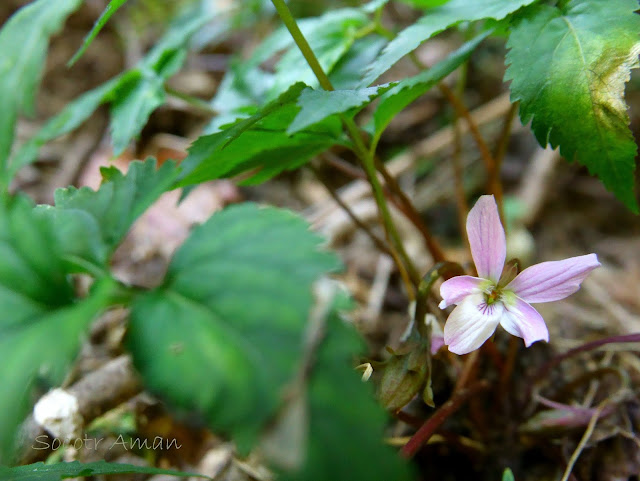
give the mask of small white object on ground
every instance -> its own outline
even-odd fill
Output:
[[[39,400],[34,407],[33,414],[34,420],[38,423],[52,436],[63,442],[69,442],[82,436],[83,419],[79,411],[79,406],[77,398],[63,389],[58,388],[50,391]]]

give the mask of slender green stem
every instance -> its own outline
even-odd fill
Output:
[[[378,178],[373,155],[365,145],[360,132],[355,122],[351,119],[343,117],[343,121],[355,145],[356,151],[362,162],[365,172],[372,187],[373,194],[379,209],[383,223],[392,243],[398,251],[405,263],[408,272],[414,286],[417,287],[420,282],[420,277],[416,269],[408,255],[392,220],[390,211],[386,202],[382,186]]]
[[[95,264],[80,257],[75,255],[67,255],[63,256],[63,260],[82,269],[87,273],[96,279],[99,279],[111,276],[109,271],[101,266]]]
[[[427,249],[435,262],[441,262],[445,261],[445,255],[436,239],[432,234],[428,227],[411,201],[402,189],[395,178],[393,177],[382,162],[376,162],[376,166],[378,170],[382,175],[385,180],[387,188],[396,196],[397,202],[394,202],[398,207],[422,234]]]
[[[375,164],[376,168],[382,175],[386,183],[382,188],[386,198],[394,204],[414,225],[421,233],[425,241],[425,245],[431,254],[435,262],[440,262],[444,261],[444,254],[439,244],[420,215],[413,204],[383,163],[376,159]],[[341,160],[332,154],[328,153],[325,156],[328,163],[350,176],[357,179],[367,180],[367,175],[362,171]]]
[[[300,30],[294,18],[284,0],[271,0],[279,16],[289,31],[298,47],[324,90],[331,91],[334,89],[329,79],[312,50],[306,39]]]
[[[381,8],[375,12],[375,18],[374,16],[375,23],[376,29],[375,27],[375,32],[389,40],[394,39],[395,35],[392,31],[388,30],[382,23],[382,17],[383,9]]]
[[[205,113],[212,116],[219,114],[209,103],[203,100],[193,96],[176,90],[166,85],[165,84],[165,89],[168,94],[185,102],[196,109]]]
[[[360,28],[360,29],[355,32],[354,37],[355,39],[359,39],[364,37],[372,33],[376,32],[377,28],[376,22],[372,22],[368,24]]]
[[[386,202],[381,184],[378,178],[373,155],[367,147],[360,131],[354,120],[342,115],[341,120],[353,142],[355,152],[360,159],[373,191],[373,195],[379,210],[380,217],[390,244],[396,250],[401,258],[415,288],[419,285],[420,279],[417,270],[408,255],[393,222],[389,208]],[[292,36],[294,40],[313,72],[322,88],[328,91],[334,90],[333,86],[296,22],[284,0],[272,0],[275,9]],[[414,294],[411,290],[408,294],[413,298]]]

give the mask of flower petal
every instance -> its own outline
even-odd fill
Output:
[[[529,267],[522,272],[505,288],[511,290],[523,300],[529,303],[551,302],[565,298],[578,290],[581,283],[591,271],[600,266],[596,254],[589,254],[558,261],[545,262]]]
[[[431,330],[430,349],[432,355],[435,355],[444,345],[444,334],[442,328],[437,320],[433,314],[427,314],[425,319],[425,323],[431,326]]]
[[[487,281],[480,278],[464,275],[466,276],[456,276],[444,282],[443,283],[440,288],[440,294],[443,299],[439,305],[440,309],[444,309],[451,305],[460,303],[465,297],[480,290],[480,284]]]
[[[542,317],[536,309],[516,296],[515,305],[505,305],[504,313],[500,321],[500,323],[507,332],[524,340],[526,347],[537,341],[542,340],[548,342],[549,336],[547,327]]]
[[[479,277],[498,281],[503,270],[506,254],[506,242],[504,229],[501,223],[496,202],[492,195],[485,195],[480,197],[469,213],[467,220],[466,227],[473,258]]]
[[[468,353],[480,347],[494,332],[503,314],[504,306],[499,301],[487,307],[482,294],[475,294],[466,297],[452,312],[447,320],[444,330],[444,340],[450,351],[460,355]]]
[[[443,335],[441,334],[439,335],[432,335],[431,340],[431,344],[430,351],[431,355],[435,355],[445,344]]]

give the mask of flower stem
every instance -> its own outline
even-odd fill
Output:
[[[460,116],[454,112],[454,123],[453,127],[454,139],[454,150],[452,156],[452,165],[454,178],[457,209],[458,226],[460,235],[471,258],[471,251],[466,228],[466,220],[469,210],[464,184],[462,161],[462,139],[460,123]],[[457,95],[462,96],[467,82],[468,62],[464,62],[460,68],[460,74],[455,89]]]
[[[412,458],[418,451],[429,439],[442,424],[453,414],[472,396],[488,388],[490,383],[485,380],[481,380],[469,387],[457,393],[448,401],[439,408],[421,427],[412,437],[406,445],[402,448],[401,452],[402,456],[408,459]]]
[[[503,194],[502,189],[502,185],[499,177],[500,169],[489,148],[473,119],[469,111],[459,97],[447,86],[443,83],[439,83],[439,89],[455,109],[458,116],[464,118],[474,139],[482,157],[487,171],[488,179],[488,191],[493,194],[496,200],[503,225],[505,224],[504,213],[502,207]]]
[[[391,217],[390,211],[385,199],[382,186],[378,178],[373,156],[369,150],[365,145],[357,126],[354,121],[343,116],[342,120],[355,145],[357,154],[361,160],[364,169],[372,188],[373,194],[379,209],[380,216],[390,241],[390,242],[396,249],[404,261],[407,271],[416,290],[420,282],[420,277],[417,270],[413,264],[406,251]],[[412,298],[415,293],[408,293]]]
[[[447,99],[454,109],[457,117],[464,118],[467,123],[472,136],[476,143],[484,162],[488,177],[488,191],[495,197],[502,222],[505,226],[505,221],[502,203],[503,196],[502,187],[499,177],[500,169],[487,144],[471,114],[457,94],[443,82],[439,82],[438,87],[441,92]],[[428,68],[418,58],[414,52],[411,52],[410,58],[416,66],[422,69]]]

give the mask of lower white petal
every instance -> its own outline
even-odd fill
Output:
[[[536,341],[543,340],[548,342],[549,336],[547,327],[542,317],[536,309],[516,296],[514,304],[505,306],[504,313],[500,323],[507,332],[524,340],[526,347],[528,347]]]
[[[494,332],[504,312],[504,306],[500,301],[487,306],[483,294],[474,294],[466,297],[452,312],[447,320],[444,330],[444,340],[450,351],[460,355],[468,353],[480,347]]]

